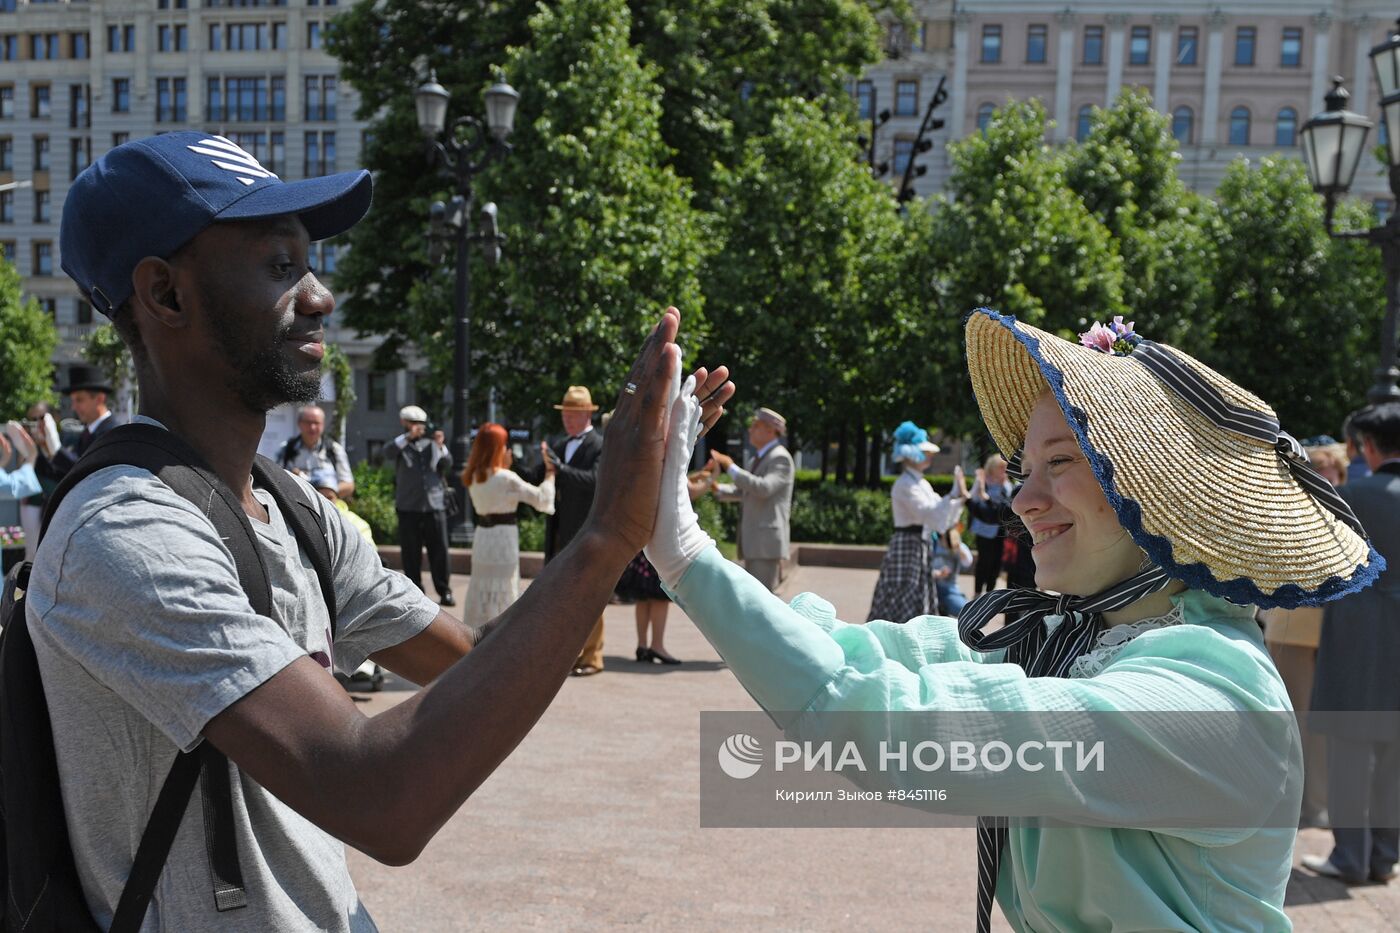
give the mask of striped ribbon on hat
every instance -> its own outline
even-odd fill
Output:
[[[1277,419],[1267,413],[1241,408],[1230,404],[1218,390],[1178,358],[1151,341],[1143,339],[1129,355],[1195,409],[1221,429],[1274,446],[1297,482],[1326,509],[1363,538],[1367,537],[1365,530],[1348,505],[1331,484],[1310,466],[1306,453],[1299,442],[1281,428]]]
[[[1021,588],[989,591],[966,604],[958,618],[959,638],[972,649],[984,652],[1006,647],[1006,662],[1017,664],[1031,677],[1066,677],[1073,661],[1091,649],[1104,626],[1103,613],[1119,609],[1166,587],[1172,580],[1164,569],[1153,566],[1092,596],[1052,595],[1037,590]],[[977,823],[978,884],[977,889],[977,933],[990,933],[991,912],[1007,829],[1004,817],[979,817]],[[1005,612],[1009,624],[987,635],[981,631],[992,619]],[[1052,632],[1044,619],[1053,614],[1064,618]]]

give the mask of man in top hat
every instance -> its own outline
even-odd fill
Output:
[[[76,365],[70,368],[70,383],[60,391],[70,399],[75,414],[85,427],[77,442],[76,449],[61,448],[55,451],[42,450],[49,459],[57,476],[65,475],[96,439],[120,423],[108,408],[108,398],[115,392],[95,366]]]
[[[26,618],[48,707],[64,816],[82,899],[97,929],[110,928],[151,810],[179,751],[211,747],[228,759],[224,793],[193,793],[155,883],[147,928],[226,931],[321,930],[343,933],[375,929],[347,870],[347,844],[387,864],[408,864],[521,741],[552,701],[624,568],[647,540],[656,517],[668,401],[679,361],[677,311],[662,315],[629,374],[597,483],[597,506],[573,541],[502,616],[477,630],[460,624],[398,573],[381,567],[376,551],[309,485],[294,479],[326,534],[336,613],[335,629],[310,559],[274,496],[251,476],[269,409],[314,400],[319,392],[325,323],[336,301],[311,269],[311,243],[346,232],[369,208],[373,181],[366,170],[285,183],[227,138],[181,131],[128,142],[101,155],[69,188],[60,229],[62,266],[131,350],[141,390],[140,425],[169,432],[205,464],[212,491],[241,508],[271,591],[268,608],[257,612],[240,581],[235,555],[202,509],[139,466],[110,466],[84,479],[54,512],[26,589]],[[379,717],[365,718],[332,676],[331,667],[353,672],[367,657],[422,688]],[[697,392],[716,395],[703,418],[711,424],[732,392],[725,368],[698,374]],[[235,837],[241,886],[229,888],[230,864],[205,847],[209,825]]]
[[[404,432],[392,441],[395,470],[395,506],[398,517],[403,573],[421,589],[422,549],[427,548],[431,576],[441,605],[450,607],[456,604],[450,586],[450,568],[448,554],[447,480],[454,462],[446,447],[427,434],[427,415],[420,406],[410,405],[401,409],[400,417]]]
[[[593,403],[589,389],[584,386],[569,386],[560,404],[553,406],[560,414],[565,434],[551,443],[541,442],[541,455],[555,465],[556,500],[554,514],[547,516],[544,558],[547,564],[564,549],[582,527],[592,505],[597,481],[599,460],[603,445],[600,433],[593,429],[592,417],[599,407]],[[572,670],[573,676],[589,676],[603,669],[603,619],[601,613]],[[537,485],[545,477],[542,463],[529,472],[528,481]]]
[[[748,438],[755,452],[744,469],[723,451],[712,451],[709,468],[713,473],[720,469],[727,471],[731,484],[716,485],[717,497],[722,501],[738,501],[743,503],[738,545],[745,568],[771,591],[776,591],[781,581],[790,548],[790,512],[795,470],[793,458],[781,442],[787,430],[784,417],[769,408],[759,408],[748,426]]]

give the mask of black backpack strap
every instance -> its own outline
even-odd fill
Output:
[[[225,485],[190,446],[165,429],[145,424],[126,424],[110,430],[100,437],[59,485],[45,510],[40,540],[66,494],[88,476],[109,466],[134,465],[150,471],[169,487],[202,511],[212,522],[234,558],[240,582],[256,613],[271,616],[272,604],[270,584],[254,532],[236,494]],[[139,930],[198,778],[202,782],[205,808],[205,836],[216,907],[220,912],[247,905],[238,853],[232,810],[232,794],[227,758],[206,741],[198,750],[177,755],[150,816],[113,921],[112,930]]]
[[[284,518],[292,529],[299,543],[309,556],[315,570],[331,623],[332,638],[338,630],[337,607],[327,529],[319,509],[309,496],[313,495],[289,473],[267,457],[257,456],[251,469],[255,480],[272,495]]]

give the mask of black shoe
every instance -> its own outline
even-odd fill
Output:
[[[684,662],[668,655],[664,655],[652,649],[647,649],[648,658],[652,661],[658,662],[667,665],[679,665]]]
[[[440,599],[440,605],[447,607],[451,607],[455,606],[455,599],[450,591],[443,594]]]
[[[651,660],[651,653],[649,648],[639,647],[635,651],[635,656],[637,661],[643,663],[649,663]]]

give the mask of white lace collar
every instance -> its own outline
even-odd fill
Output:
[[[1099,634],[1094,648],[1072,661],[1069,673],[1070,678],[1086,678],[1098,675],[1111,663],[1126,644],[1144,632],[1183,623],[1185,619],[1181,602],[1174,602],[1172,609],[1164,615],[1109,627]]]

